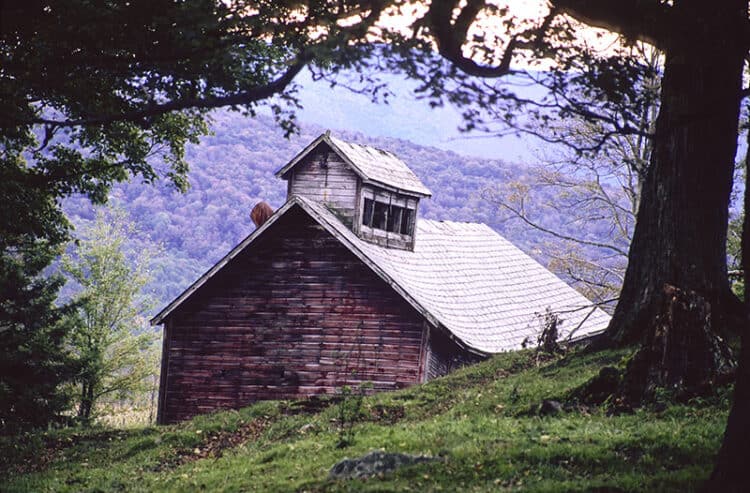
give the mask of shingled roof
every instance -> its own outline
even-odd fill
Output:
[[[484,224],[423,220],[418,221],[414,251],[393,250],[361,240],[322,205],[299,196],[293,196],[265,224],[250,235],[152,320],[153,324],[161,323],[166,316],[234,257],[250,245],[291,208],[300,207],[374,271],[432,324],[445,330],[466,348],[485,354],[520,349],[525,340],[534,341],[540,331],[542,317],[547,308],[558,314],[563,321],[560,327],[561,337],[568,337],[573,332],[574,339],[605,330],[610,317],[580,294],[519,249]]]
[[[346,142],[332,136],[327,131],[316,139],[276,173],[276,177],[282,177],[322,143],[325,143],[344,160],[365,183],[373,183],[400,191],[412,193],[421,196],[431,196],[431,192],[405,163],[393,154],[387,151],[370,146]]]

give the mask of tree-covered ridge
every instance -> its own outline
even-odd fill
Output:
[[[154,262],[154,281],[151,286],[161,303],[169,302],[255,228],[248,215],[256,203],[264,199],[276,209],[285,202],[287,184],[273,174],[326,129],[311,125],[303,125],[299,134],[287,139],[272,119],[262,116],[247,118],[233,112],[216,112],[212,126],[213,134],[202,139],[200,145],[189,146],[186,159],[191,163],[190,188],[186,193],[178,193],[169,183],[161,182],[153,187],[145,187],[135,179],[114,188],[110,200],[126,209],[142,231],[151,238],[133,238],[135,243],[150,241],[162,244],[165,250]],[[491,160],[464,156],[453,152],[417,145],[405,140],[368,137],[358,133],[334,129],[332,133],[345,140],[369,144],[393,152],[407,164],[433,192],[433,196],[421,203],[420,216],[429,219],[478,222],[486,223],[540,261],[546,263],[546,255],[540,248],[543,242],[540,234],[524,228],[517,222],[506,221],[493,204],[482,197],[483,190],[515,181],[523,181],[529,178],[526,166],[506,162],[502,158]],[[80,229],[95,218],[95,210],[86,198],[76,197],[65,201],[65,211]],[[548,216],[540,219],[557,224],[564,225],[565,218]],[[596,231],[596,225],[590,225],[593,229],[586,234],[596,237],[608,234],[605,230]],[[563,228],[577,228],[581,225],[567,225]],[[539,215],[550,213],[537,209]]]

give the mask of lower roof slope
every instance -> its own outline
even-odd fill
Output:
[[[525,340],[534,343],[543,326],[543,316],[548,308],[560,316],[559,336],[577,338],[603,331],[611,319],[608,315],[533,259],[484,224],[444,221],[418,220],[414,251],[389,249],[361,240],[322,205],[299,196],[294,196],[268,220],[151,320],[153,324],[159,324],[178,306],[227,263],[260,236],[277,220],[294,206],[300,207],[385,280],[431,323],[446,330],[467,348],[482,353],[494,353],[521,348]]]
[[[314,211],[348,243],[383,271],[389,281],[398,286],[426,312],[470,348],[486,353],[494,353],[521,348],[526,339],[534,344],[543,326],[544,314],[548,308],[560,317],[560,338],[568,337],[574,330],[573,339],[599,332],[605,329],[611,319],[606,313],[525,253],[484,224],[425,220],[418,220],[414,251],[390,249],[361,240],[321,205],[302,198],[302,202]]]

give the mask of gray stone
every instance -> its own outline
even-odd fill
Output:
[[[388,453],[380,451],[373,451],[361,457],[353,459],[345,459],[334,465],[329,473],[329,478],[338,479],[364,478],[391,472],[401,467],[415,464],[431,462],[441,460],[440,458],[425,456],[416,456],[399,453]]]
[[[553,400],[543,400],[539,410],[539,414],[543,416],[554,415],[561,413],[563,410],[563,406],[559,401]]]

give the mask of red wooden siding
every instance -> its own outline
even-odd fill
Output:
[[[423,322],[422,317],[383,281],[305,213],[298,208],[289,211],[170,315],[165,322],[165,342],[159,420],[168,423],[220,408],[237,408],[258,400],[298,398],[317,394],[334,392],[336,387],[372,381],[375,390],[389,390],[403,387],[420,381]]]

